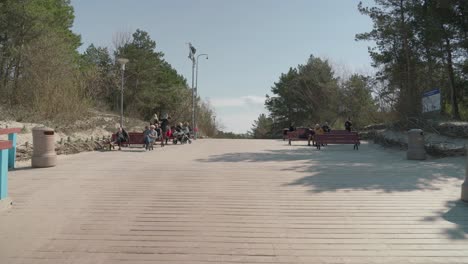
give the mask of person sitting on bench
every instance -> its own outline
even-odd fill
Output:
[[[116,133],[116,140],[112,143],[117,143],[118,147],[119,146],[118,150],[121,150],[122,143],[127,142],[128,142],[129,138],[129,136],[127,132],[121,127],[119,127],[117,132]]]
[[[345,123],[345,130],[348,130],[346,131],[351,132],[352,127],[352,123],[350,117],[348,117]]]
[[[153,144],[157,137],[157,132],[155,131],[155,127],[156,126],[152,125],[150,126],[150,130],[147,130],[144,135],[145,147],[146,150],[152,150],[153,148]]]
[[[157,139],[162,140],[163,136],[163,133],[161,128],[158,123],[155,123],[154,126],[155,126],[155,130],[157,134]]]
[[[331,132],[331,128],[329,126],[328,122],[324,122],[326,123],[322,126],[322,130],[326,133],[327,133]]]

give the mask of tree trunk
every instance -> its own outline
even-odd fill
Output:
[[[454,72],[452,54],[452,48],[450,40],[448,36],[445,36],[445,49],[447,54],[446,61],[447,71],[449,76],[449,82],[451,90],[450,97],[451,95],[452,115],[453,118],[458,120],[460,119],[460,115],[458,105],[457,91],[458,91],[455,80],[455,76]]]
[[[409,114],[412,115],[417,114],[417,110],[415,106],[415,100],[419,100],[416,97],[416,93],[414,85],[414,80],[413,82],[415,76],[412,76],[411,58],[409,45],[409,41],[408,30],[406,29],[406,25],[404,5],[405,0],[400,0],[400,7],[401,30],[403,45],[403,49],[405,60],[404,69],[405,73],[403,82],[405,86],[404,88],[405,92],[403,94],[407,96],[404,100],[404,108],[406,112],[405,114]]]
[[[19,92],[18,85],[20,76],[21,68],[21,61],[22,59],[21,52],[16,60],[14,68],[13,88],[14,100],[15,100],[14,103],[18,103],[20,99],[19,97],[18,99]]]
[[[423,13],[424,19],[424,39],[423,43],[425,55],[427,60],[427,71],[428,85],[432,90],[435,86],[434,79],[434,56],[432,56],[431,48],[431,44],[429,40],[428,40],[430,33],[431,35],[430,29],[429,31],[430,26],[428,22],[432,19],[428,14],[428,1],[426,0],[424,2],[423,8],[424,14]]]

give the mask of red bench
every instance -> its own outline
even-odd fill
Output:
[[[346,130],[346,133],[327,133],[320,135],[316,135],[314,136],[316,143],[317,149],[319,149],[320,150],[322,145],[329,144],[352,144],[354,145],[353,149],[357,150],[359,149],[360,141],[359,136],[357,132],[347,132]]]
[[[329,132],[326,133],[335,134],[346,134],[350,133],[349,131],[345,130],[332,130]]]
[[[122,142],[122,145],[126,146],[133,145],[139,145],[144,146],[144,142],[145,136],[144,138],[144,133],[140,132],[128,132],[129,140],[125,142]],[[117,139],[117,135],[116,134],[112,134],[111,140],[109,143],[109,150],[113,148],[115,148],[115,143]],[[156,141],[160,141],[159,137]]]
[[[2,128],[4,129],[0,129],[0,135],[8,135],[8,140],[11,141],[12,146],[9,148],[8,153],[9,156],[8,161],[8,168],[13,168],[15,167],[16,155],[16,150],[17,134],[19,134],[20,133],[22,129],[20,128]]]
[[[284,142],[288,137],[289,128],[288,130],[288,128],[284,128],[282,131],[282,136]]]
[[[288,131],[287,134],[288,140],[288,144],[291,145],[292,141],[308,141],[308,144],[310,144],[310,140],[311,140],[310,136],[310,132],[309,128],[300,127],[293,131]]]

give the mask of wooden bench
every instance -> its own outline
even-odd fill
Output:
[[[288,137],[289,128],[288,130],[288,128],[284,128],[282,131],[282,136],[284,142]]]
[[[359,136],[357,132],[347,132],[345,133],[327,133],[319,135],[315,135],[314,137],[316,142],[317,149],[319,149],[320,150],[322,145],[329,144],[352,144],[354,145],[353,149],[357,150],[359,149],[360,141]]]
[[[310,144],[310,139],[311,141],[310,135],[310,131],[308,128],[304,128],[302,127],[297,129],[293,131],[288,131],[287,134],[288,140],[288,144],[291,145],[292,141],[308,141],[308,144]]]
[[[349,134],[350,132],[346,130],[332,130],[329,132],[326,133],[333,134]]]
[[[143,141],[145,140],[144,133],[142,132],[128,132],[129,140],[125,142],[122,142],[122,145],[128,146],[131,145],[139,145],[144,146],[145,142]],[[114,149],[115,147],[115,143],[117,139],[117,135],[113,133],[110,141],[109,144],[109,150]],[[159,138],[154,141],[154,142],[162,140]]]
[[[17,134],[21,132],[22,128],[3,128],[5,129],[0,129],[0,135],[8,135],[8,139],[11,143],[12,144],[8,151],[9,158],[8,159],[8,168],[13,169],[11,168],[15,168],[16,156],[17,135]]]
[[[8,175],[9,155],[9,150],[13,148],[13,144],[12,141],[6,140],[0,140],[0,200],[6,198],[8,194]]]

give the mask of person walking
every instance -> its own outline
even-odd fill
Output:
[[[169,126],[170,115],[169,117],[168,114],[165,114],[161,120],[161,127],[163,139],[162,137],[161,141],[161,145],[163,148],[165,144],[164,144],[165,142],[167,130]]]

